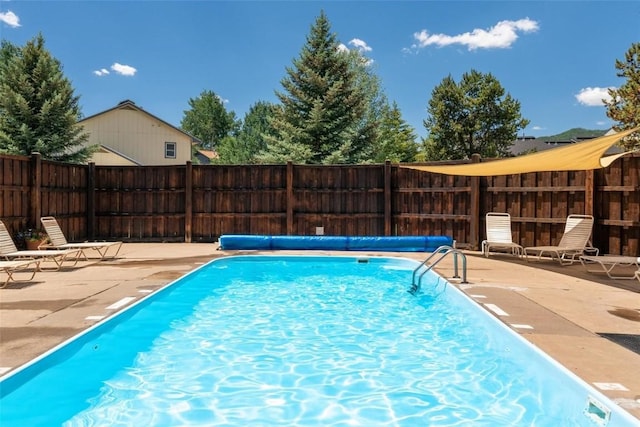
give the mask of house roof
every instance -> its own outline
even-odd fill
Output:
[[[594,139],[595,137],[590,136],[580,137],[564,140],[547,140],[530,137],[524,136],[526,137],[518,137],[509,149],[509,154],[516,156],[533,153],[555,148],[568,146],[568,145],[580,143]],[[615,154],[624,151],[619,147],[614,145],[608,150],[606,154]],[[610,131],[605,134],[605,136],[615,134],[615,132]]]
[[[116,110],[135,110],[143,113],[171,128],[189,137],[192,141],[197,142],[201,142],[201,140],[180,129],[152,114],[142,108],[138,106],[132,101],[127,99],[118,103],[116,106],[111,108],[87,117],[82,119],[77,123],[82,123],[82,122],[110,112]]]
[[[215,159],[219,158],[219,156],[217,152],[212,150],[203,150],[201,149],[196,151],[209,159]]]
[[[517,138],[509,149],[509,153],[516,156],[533,152],[537,152],[545,150],[565,146],[577,142],[572,140],[564,141],[545,141],[534,138]]]
[[[110,154],[124,159],[136,165],[141,166],[142,164],[134,159],[107,146],[102,144],[100,144],[98,149],[99,153],[100,151],[105,152]]]

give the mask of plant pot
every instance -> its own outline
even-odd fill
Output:
[[[29,240],[25,241],[27,250],[38,250],[40,245],[45,243],[46,241],[46,239],[42,239],[44,240]]]

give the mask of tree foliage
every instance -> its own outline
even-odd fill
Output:
[[[434,88],[428,104],[428,117],[423,123],[429,133],[428,138],[423,141],[425,156],[429,160],[469,159],[475,152],[484,157],[499,157],[508,155],[508,151],[519,131],[528,125],[529,121],[523,118],[520,113],[520,103],[509,95],[493,75],[473,70],[462,75],[461,83],[456,83],[450,75]]]
[[[625,54],[625,61],[616,60],[615,67],[618,71],[617,76],[627,79],[618,89],[609,89],[611,100],[606,102],[607,112],[607,116],[618,123],[614,127],[615,130],[619,131],[640,126],[640,43],[633,43],[629,49]],[[622,143],[626,149],[640,148],[640,141],[637,136],[625,139]]]
[[[225,107],[222,99],[212,91],[206,89],[196,98],[190,98],[188,102],[191,109],[185,111],[181,124],[181,129],[197,138],[201,141],[202,148],[209,149],[215,149],[222,140],[237,131],[238,127],[238,123],[234,112],[228,112]]]
[[[380,78],[375,74],[373,61],[368,58],[358,49],[342,51],[347,57],[350,67],[354,74],[357,90],[361,92],[364,97],[364,112],[359,121],[355,123],[355,133],[353,149],[354,154],[352,162],[356,163],[375,162],[376,154],[380,136],[380,128],[384,114],[389,108],[388,100],[382,88]]]
[[[375,152],[372,157],[373,163],[381,163],[387,160],[394,162],[412,162],[416,160],[417,151],[416,136],[412,127],[403,120],[401,114],[400,110],[395,101],[391,106],[387,105],[383,108]]]
[[[265,139],[266,135],[273,135],[274,131],[271,125],[271,121],[278,107],[262,100],[251,106],[245,116],[239,131],[235,137],[227,137],[222,140],[218,147],[219,159],[215,162],[225,164],[251,164],[256,163],[256,156],[267,148]]]
[[[37,151],[46,159],[69,162],[85,162],[91,155],[95,148],[84,146],[89,136],[78,122],[81,117],[79,97],[75,96],[71,83],[63,74],[61,64],[45,48],[45,42],[42,35],[38,35],[20,48],[8,42],[3,41],[0,52],[0,153],[28,155]]]
[[[283,106],[276,114],[272,123],[276,136],[267,138],[267,149],[260,157],[260,161],[281,163],[289,160],[298,163],[330,164],[343,163],[354,163],[361,159],[361,152],[365,137],[360,127],[366,107],[366,98],[358,87],[355,74],[347,55],[340,51],[336,35],[330,31],[330,23],[322,11],[314,23],[298,58],[293,61],[293,66],[286,69],[287,76],[281,81],[284,91],[275,93]]]

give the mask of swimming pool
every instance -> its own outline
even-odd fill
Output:
[[[407,293],[416,261],[395,258],[242,256],[215,260],[9,376],[1,381],[0,419],[3,426],[70,425],[214,425],[234,426],[257,425],[364,425],[368,426],[523,425],[549,426],[568,425],[636,425],[637,421],[603,396],[547,357],[432,272],[424,276],[421,295]]]

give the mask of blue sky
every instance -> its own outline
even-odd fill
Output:
[[[617,87],[625,81],[616,76],[615,59],[622,59],[633,42],[640,42],[640,1],[212,1],[0,1],[0,36],[20,46],[42,32],[48,50],[62,63],[64,75],[71,80],[85,117],[96,114],[126,99],[178,127],[190,100],[211,89],[224,100],[226,108],[241,118],[258,101],[278,102],[274,91],[281,91],[285,70],[297,58],[318,15],[324,10],[338,39],[349,49],[361,49],[372,62],[373,71],[379,76],[388,99],[397,102],[403,116],[420,137],[426,134],[423,124],[431,92],[448,74],[459,82],[463,73],[473,69],[494,75],[514,98],[520,101],[523,116],[532,122],[522,133],[534,136],[552,135],[574,127],[608,129],[612,123],[606,116],[601,100],[608,87]]]

